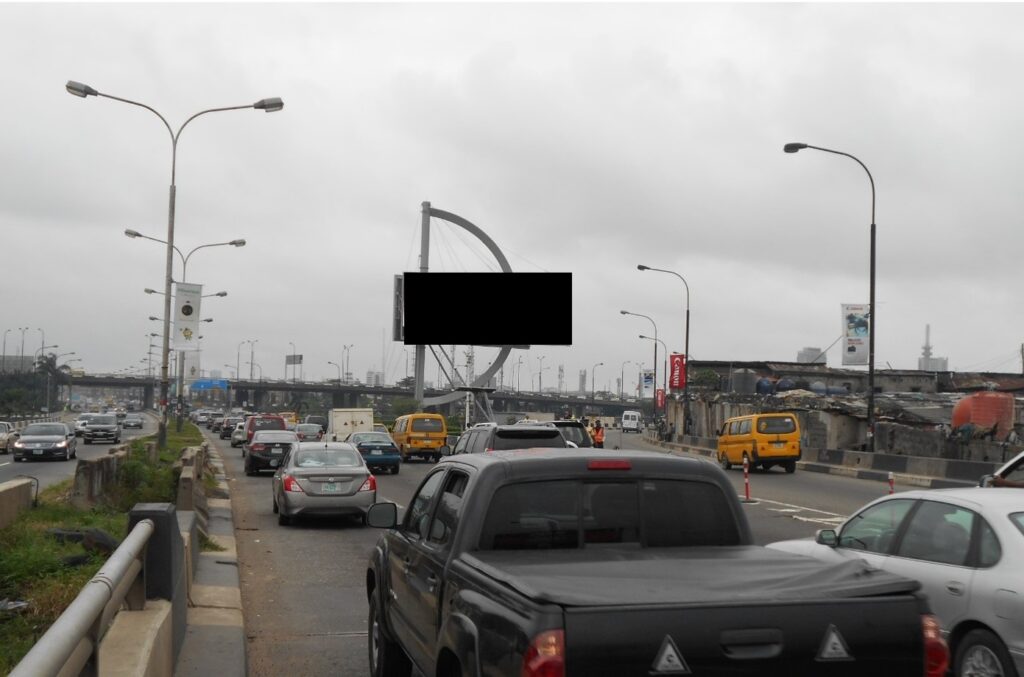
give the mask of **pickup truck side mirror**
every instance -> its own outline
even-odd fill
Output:
[[[978,485],[980,487],[991,487],[995,475],[987,474],[982,476],[979,480]]]
[[[447,445],[443,445],[445,446],[440,447],[439,452],[441,456],[447,456],[451,455],[451,448]]]
[[[837,547],[838,543],[838,537],[836,531],[832,529],[824,529],[816,531],[815,541],[816,543],[832,547]]]
[[[394,528],[397,524],[397,508],[396,504],[388,502],[376,503],[369,508],[367,512],[367,525],[378,528]]]

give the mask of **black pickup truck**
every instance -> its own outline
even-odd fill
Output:
[[[399,523],[394,503],[378,503],[368,511],[369,524],[387,529],[371,553],[366,580],[369,607],[368,646],[371,675],[558,677],[697,675],[819,676],[830,675],[900,675],[942,677],[949,653],[917,583],[852,561],[834,565],[754,546],[742,507],[722,470],[707,460],[636,451],[539,449],[446,457],[426,475]]]

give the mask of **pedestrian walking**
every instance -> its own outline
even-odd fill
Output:
[[[604,448],[605,430],[600,421],[598,419],[595,424],[593,435],[594,448]]]

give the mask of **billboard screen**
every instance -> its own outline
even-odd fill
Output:
[[[402,283],[402,337],[405,345],[472,345],[487,346],[572,345],[572,273],[413,273],[405,272]]]

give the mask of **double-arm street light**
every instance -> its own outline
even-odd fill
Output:
[[[653,319],[646,315],[635,313],[625,310],[621,310],[619,314],[626,315],[631,315],[645,318],[650,321],[654,330],[655,341],[654,344],[653,379],[653,385],[652,410],[655,415],[657,414],[657,398],[656,394],[657,386],[657,368],[658,360],[657,341],[658,331],[657,326]],[[641,390],[641,401],[643,395]]]
[[[592,380],[591,397],[592,403],[595,399],[595,386],[596,368],[599,366],[603,366],[604,364],[602,361],[593,365],[591,372]]]
[[[332,365],[336,367],[338,371],[338,379],[339,385],[341,384],[342,380],[342,372],[341,367],[339,364],[332,361],[328,361],[327,364]]]
[[[187,263],[191,256],[198,250],[211,247],[224,246],[244,247],[247,244],[245,239],[239,238],[230,241],[214,243],[210,243],[198,246],[189,251],[187,255],[183,253],[178,247],[172,244],[169,246],[178,254],[181,259],[183,268],[181,282],[187,282]],[[138,238],[145,239],[167,245],[167,241],[146,235],[132,229],[125,229],[124,234],[128,237],[133,239]],[[156,290],[147,290],[147,293],[154,293]]]
[[[624,368],[627,363],[631,364],[633,363],[630,359],[622,362],[620,369],[620,400],[624,400]]]
[[[171,300],[173,269],[175,204],[176,200],[176,154],[178,142],[185,127],[195,118],[208,113],[252,108],[272,112],[281,110],[284,105],[280,98],[261,99],[253,104],[207,109],[194,114],[186,120],[175,132],[165,118],[152,107],[138,102],[102,93],[87,85],[73,81],[68,81],[65,88],[69,93],[82,98],[94,96],[107,98],[140,107],[150,111],[158,117],[169,132],[171,143],[171,169],[169,193],[168,222],[166,245],[165,286],[160,394],[161,418],[158,429],[158,447],[162,449],[166,448],[167,432],[167,410],[169,386],[169,371]]]
[[[803,149],[812,149],[847,157],[858,163],[865,171],[869,179],[871,191],[870,256],[868,320],[869,324],[868,375],[867,436],[867,451],[875,452],[874,421],[874,377],[876,318],[874,314],[876,279],[876,232],[875,213],[876,197],[875,186],[872,175],[864,163],[854,156],[845,152],[797,142],[784,144],[784,153],[796,153]]]
[[[351,350],[354,346],[354,344],[349,344],[347,345],[343,345],[343,357],[342,361],[344,365],[345,382],[348,383],[351,378],[350,365],[350,354]]]
[[[684,377],[684,416],[683,433],[686,434],[689,428],[690,414],[690,405],[688,392],[690,379],[688,374],[690,364],[689,345],[690,311],[690,296],[688,284],[684,277],[675,271],[650,267],[642,264],[638,264],[637,268],[641,271],[649,270],[674,275],[684,283],[686,301],[685,310],[684,349],[685,357],[683,379]]]

